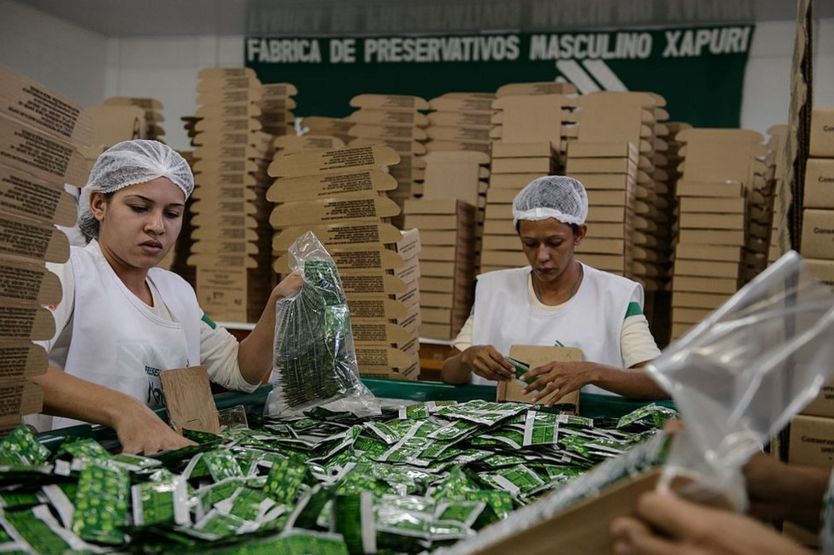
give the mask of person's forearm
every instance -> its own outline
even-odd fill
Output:
[[[595,363],[588,363],[591,378],[588,383],[630,399],[641,400],[653,400],[668,399],[669,395],[646,374],[642,368],[621,369]]]
[[[251,333],[240,343],[238,351],[238,365],[242,376],[249,384],[260,384],[271,370],[273,365],[276,305],[278,297],[274,292],[270,297],[259,319]]]
[[[471,375],[471,371],[462,365],[462,355],[464,354],[453,347],[451,356],[444,361],[441,371],[441,377],[444,382],[455,385],[465,384],[470,382]]]
[[[123,393],[76,377],[50,365],[46,374],[34,377],[30,380],[42,388],[44,397],[43,412],[50,415],[65,417],[115,428],[119,417],[124,414],[126,406],[138,403],[134,398]]]

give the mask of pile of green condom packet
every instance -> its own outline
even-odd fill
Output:
[[[198,445],[149,457],[111,454],[93,440],[68,437],[51,453],[27,428],[21,426],[0,440],[0,552],[41,553],[89,552],[258,554],[263,553],[419,553],[450,546],[578,478],[600,462],[618,457],[653,437],[674,411],[652,404],[618,420],[583,418],[522,403],[465,402],[428,402],[383,411],[383,415],[367,419],[317,408],[295,417],[251,417],[251,428],[234,428],[217,435],[187,432]]]

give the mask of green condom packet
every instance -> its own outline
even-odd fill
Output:
[[[290,505],[295,501],[304,482],[308,474],[308,470],[306,465],[289,460],[276,462],[269,471],[263,491],[278,503],[285,505]]]
[[[335,531],[341,534],[350,553],[377,553],[377,534],[373,493],[366,491],[355,494],[336,495],[332,503],[332,520]]]
[[[555,414],[545,413],[531,410],[527,412],[524,426],[523,439],[523,447],[538,445],[556,445],[558,442],[559,430],[560,424]]]
[[[0,440],[0,465],[25,466],[41,466],[46,464],[49,458],[50,453],[48,449],[39,443],[30,429],[24,425],[20,425]]]
[[[654,403],[643,406],[625,415],[619,419],[616,426],[618,429],[627,427],[636,424],[640,424],[655,428],[662,428],[666,421],[679,417],[678,413],[673,409],[661,406]]]
[[[181,477],[174,477],[168,482],[146,482],[132,486],[131,493],[133,524],[138,527],[165,524],[184,526],[190,524],[190,517],[186,481]]]
[[[130,482],[128,474],[124,469],[108,464],[104,461],[88,463],[80,473],[74,505],[73,531],[84,540],[107,544],[122,544],[128,539],[122,528],[127,524],[128,505]]]
[[[4,514],[0,513],[0,528],[6,529],[11,537],[19,544],[25,544],[33,553],[63,553],[71,551],[88,552],[95,552],[100,550],[87,543],[67,529],[62,526],[55,519],[46,505],[40,505],[29,510],[10,512]]]

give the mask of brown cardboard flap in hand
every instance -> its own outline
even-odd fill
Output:
[[[75,146],[56,138],[52,135],[0,115],[0,163],[29,173],[42,180],[60,184],[69,183],[80,187],[85,184],[89,173],[88,163]]]
[[[180,432],[186,429],[217,434],[220,430],[219,418],[211,392],[208,376],[205,365],[185,368],[160,371],[160,378],[170,422],[174,429]]]
[[[3,362],[0,372],[0,383],[20,382],[26,379],[46,373],[48,366],[48,358],[44,348],[27,340],[2,340],[0,344],[0,358]]]
[[[552,362],[577,362],[583,360],[582,350],[575,348],[527,345],[513,345],[510,349],[509,356],[519,361],[529,365],[530,370]],[[530,402],[536,393],[524,394],[524,387],[516,380],[498,382],[496,401],[507,401]],[[557,403],[573,404],[579,411],[579,391],[574,391],[558,399]]]
[[[40,386],[33,383],[26,382],[22,383],[12,383],[0,385],[0,418],[5,419],[12,416],[38,413],[42,410],[43,402],[43,392]],[[5,422],[0,421],[0,426],[5,427]]]
[[[49,225],[25,222],[15,217],[11,217],[0,212],[0,254],[23,258],[31,261],[61,263],[66,262],[69,256],[69,243],[66,235],[62,232]]]
[[[0,66],[0,111],[12,118],[20,120],[42,131],[49,133],[66,141],[88,145],[92,143],[93,135],[92,121],[82,107],[70,99],[58,94],[35,81]]]
[[[0,209],[13,215],[17,215],[35,219],[43,223],[70,226],[74,225],[77,217],[77,209],[73,198],[63,190],[63,185],[51,184],[37,179],[24,172],[15,170],[5,166],[0,166]]]
[[[0,302],[7,300],[14,302],[32,302],[42,305],[55,305],[61,301],[62,293],[62,288],[57,276],[46,268],[43,264],[0,258]]]
[[[3,303],[0,307],[0,337],[13,339],[50,340],[55,334],[55,324],[52,314],[45,308],[39,305],[17,302],[19,303]]]
[[[268,168],[269,175],[275,177],[294,177],[324,173],[334,173],[378,169],[383,166],[396,165],[400,160],[400,156],[391,148],[380,146],[362,146],[326,151],[303,152],[283,155],[279,154]]]
[[[398,185],[395,179],[389,174],[380,170],[366,170],[357,172],[288,178],[282,178],[276,181],[269,189],[267,193],[267,200],[274,202],[286,202],[345,194],[358,193],[366,193],[378,191],[388,191],[396,189]]]

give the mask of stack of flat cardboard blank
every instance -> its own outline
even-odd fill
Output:
[[[429,107],[433,111],[428,115],[429,125],[427,133],[430,140],[426,145],[428,152],[449,151],[476,151],[489,155],[491,142],[490,135],[492,124],[492,104],[496,94],[489,93],[451,92],[430,100]]]
[[[262,131],[276,136],[294,135],[293,123],[294,117],[292,110],[296,108],[296,102],[292,97],[297,94],[297,88],[289,83],[273,83],[262,85],[263,95],[260,103],[261,113],[259,120],[262,126]]]
[[[600,143],[572,141],[568,145],[567,161],[565,173],[578,179],[584,184],[588,195],[589,211],[587,219],[588,231],[586,238],[577,248],[578,257],[583,262],[595,268],[627,277],[631,276],[634,250],[633,245],[634,230],[633,226],[638,157],[637,146],[633,143]]]
[[[753,214],[764,209],[756,203],[756,192],[767,179],[770,168],[766,162],[769,152],[760,134],[750,131],[734,129],[688,129],[677,133],[677,139],[685,144],[681,151],[684,161],[681,166],[682,177],[676,185],[679,204],[678,237],[675,254],[672,301],[672,339],[676,339],[728,299],[745,280],[745,253],[751,248],[761,249],[760,241],[769,234],[769,226],[755,221]]]
[[[426,152],[425,143],[427,139],[426,128],[429,124],[427,116],[419,111],[428,109],[428,102],[416,96],[395,95],[361,94],[351,99],[351,106],[359,109],[345,118],[355,124],[349,132],[352,139],[349,146],[362,146],[381,145],[390,147],[400,155],[401,162],[390,171],[400,185],[395,190],[387,194],[402,210],[405,200],[421,194],[425,173],[425,162],[422,157]],[[393,220],[396,226],[402,228],[403,219],[402,214]]]
[[[802,228],[800,250],[811,270],[817,278],[834,286],[834,108],[816,108],[812,111],[809,149],[811,157],[807,160],[803,192]]]
[[[111,146],[122,141],[136,139],[148,139],[148,128],[144,110],[136,106],[128,105],[101,105],[89,107],[86,110],[93,122],[94,135],[92,143],[96,156]]]
[[[774,196],[773,219],[771,229],[771,237],[768,255],[768,263],[773,262],[791,249],[790,228],[788,221],[789,208],[793,197],[788,184],[787,173],[787,157],[786,146],[788,129],[787,125],[775,125],[768,129],[769,140],[768,145],[775,157],[774,180]]]
[[[79,146],[91,144],[93,139],[92,121],[79,105],[31,80],[0,66],[0,361],[0,433],[6,432],[21,422],[22,416],[40,412],[43,400],[42,389],[28,380],[47,371],[47,353],[32,341],[51,339],[56,331],[53,316],[43,305],[56,305],[61,301],[62,291],[57,277],[46,268],[45,262],[64,263],[69,258],[69,245],[66,235],[55,229],[54,225],[71,226],[76,222],[75,200],[64,190],[65,182],[80,187],[86,182],[90,167],[78,150]]]
[[[163,106],[159,100],[152,98],[122,97],[110,97],[104,101],[104,106],[131,106],[139,108],[143,110],[144,116],[145,138],[164,142],[165,129],[160,124],[165,120],[162,114]]]
[[[279,256],[274,267],[276,273],[285,274],[291,269],[287,251],[295,240],[307,231],[312,231],[332,256],[338,268],[351,313],[352,326],[360,372],[364,374],[414,380],[419,376],[419,341],[420,311],[418,281],[420,240],[416,230],[401,232],[389,222],[401,210],[386,194],[397,188],[397,182],[386,169],[399,162],[399,155],[388,147],[349,147],[326,151],[310,151],[278,155],[269,169],[270,175],[279,178],[269,191],[269,199],[277,203],[269,221],[276,231],[272,247]]]
[[[528,264],[512,222],[512,201],[516,194],[535,178],[560,172],[564,143],[564,123],[570,121],[574,100],[563,94],[548,94],[552,90],[536,83],[506,85],[499,90],[494,104],[492,161],[489,188],[488,187],[480,262],[480,272],[519,267]],[[554,87],[563,85],[555,82]],[[543,91],[547,94],[536,94]]]
[[[276,157],[279,154],[287,154],[315,150],[333,150],[339,148],[343,148],[345,145],[344,141],[334,136],[309,134],[300,136],[290,134],[275,138]]]
[[[473,300],[473,287],[475,276],[475,245],[476,211],[473,205],[454,198],[431,199],[417,199],[406,201],[406,226],[420,229],[422,247],[420,255],[420,281],[421,321],[420,336],[434,339],[449,340],[456,336],[469,314]]]
[[[344,118],[338,118],[319,116],[308,116],[303,118],[299,118],[296,123],[298,134],[304,134],[326,136],[333,136],[338,138],[347,144],[354,138],[349,135],[349,132],[354,125],[354,122]]]
[[[647,291],[663,290],[667,282],[671,257],[668,208],[670,203],[664,198],[668,191],[665,172],[657,169],[658,156],[661,163],[665,162],[659,152],[666,152],[667,143],[657,135],[668,135],[668,129],[659,122],[668,118],[662,97],[649,93],[619,92],[598,92],[583,96],[578,99],[576,143],[631,143],[636,146],[636,186],[632,207],[634,214],[630,221],[633,247],[630,254],[629,268],[623,273],[639,280]],[[569,167],[567,173],[585,182],[584,172],[577,172]],[[592,163],[583,161],[582,168],[592,168]],[[591,201],[591,215],[594,211],[594,205]]]
[[[250,68],[218,68],[199,71],[198,102],[194,158],[195,189],[191,206],[194,241],[187,264],[196,267],[196,292],[202,308],[215,319],[232,322],[255,322],[260,316],[272,286],[271,263],[271,229],[268,223],[270,206],[266,200],[266,191],[271,181],[265,170],[274,155],[274,136],[261,131],[260,117],[263,88]]]

